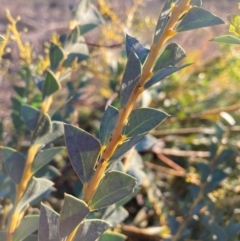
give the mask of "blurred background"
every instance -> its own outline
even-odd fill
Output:
[[[49,36],[55,32],[59,34],[66,32],[68,28],[68,22],[71,17],[71,12],[68,10],[78,2],[77,0],[53,0],[49,1],[39,0],[20,0],[16,1],[10,0],[0,0],[1,9],[0,12],[0,33],[4,33],[6,26],[8,22],[5,16],[5,9],[9,9],[12,15],[21,17],[21,21],[18,22],[18,28],[20,31],[27,29],[28,33],[21,36],[23,40],[31,43],[36,53],[43,53],[43,43],[49,40]],[[131,34],[138,38],[144,45],[149,45],[152,40],[152,35],[158,16],[165,1],[163,0],[147,0],[145,1],[139,1],[134,17],[130,19],[128,24],[131,28],[125,29],[119,28],[118,34],[127,33]],[[177,36],[178,43],[188,50],[201,51],[201,59],[206,62],[215,57],[220,55],[219,46],[208,41],[219,33],[227,31],[228,26],[217,26],[213,28],[207,28],[193,31]],[[226,21],[228,13],[238,13],[237,5],[238,1],[234,0],[229,1],[225,0],[207,0],[203,2],[203,7],[212,11]],[[121,21],[126,18],[127,9],[130,9],[134,1],[130,0],[116,1],[118,0],[110,0],[106,2]],[[9,106],[9,98],[4,98],[9,97],[9,84],[0,82],[0,106],[5,107]],[[6,57],[12,60],[10,70],[16,70],[15,62],[18,58],[18,54],[14,43],[10,43],[11,51]],[[86,35],[87,41],[94,44],[98,42],[100,29],[97,29]],[[0,117],[6,117],[8,112],[0,112]],[[141,18],[141,23],[139,24],[138,18]],[[98,5],[97,1],[91,1]],[[112,43],[112,40],[105,39]],[[115,41],[118,44],[124,43]]]
[[[227,15],[231,13],[239,14],[238,0],[204,0],[202,6],[224,20],[227,24],[181,33],[170,41],[181,45],[186,51],[187,56],[182,63],[195,63],[189,67],[179,71],[144,93],[138,105],[153,107],[172,115],[155,130],[137,147],[137,151],[130,152],[124,162],[125,170],[137,178],[142,189],[136,191],[135,197],[123,204],[129,215],[121,226],[121,231],[128,236],[128,240],[161,240],[176,232],[183,223],[188,240],[214,240],[212,235],[217,233],[217,240],[239,241],[240,219],[240,180],[239,176],[240,166],[240,118],[239,69],[240,63],[239,54],[240,48],[236,45],[219,44],[208,41],[214,37],[223,34],[228,34],[229,26]],[[127,59],[125,51],[125,33],[135,36],[146,47],[150,46],[157,19],[165,0],[121,0],[99,0],[93,2],[102,15],[104,23],[84,35],[84,42],[88,45],[90,52],[89,59],[81,63],[59,94],[55,95],[55,101],[50,114],[53,119],[75,124],[97,137],[101,118],[107,103],[119,107],[118,93],[119,86]],[[4,9],[9,9],[14,18],[20,16],[17,26],[23,41],[32,45],[36,63],[40,65],[49,48],[49,40],[59,39],[62,33],[69,33],[69,25],[71,18],[71,8],[79,1],[55,0],[48,1],[40,0],[0,0],[0,34],[4,35],[8,21],[5,16]],[[16,43],[11,40],[4,54],[0,76],[0,101],[1,139],[2,145],[17,146],[24,150],[29,147],[29,136],[24,132],[20,141],[16,126],[13,122],[11,109],[16,103],[16,92],[11,86],[16,85],[23,86],[23,74],[18,74],[22,67]],[[65,192],[78,196],[80,183],[71,167],[66,153],[55,158],[51,164],[60,170],[52,175],[56,189],[53,195],[47,201],[58,211]],[[189,209],[199,214],[198,218],[184,224],[185,219],[189,213]],[[39,95],[33,91],[31,100],[37,108],[41,101]],[[71,102],[64,105],[68,96],[74,96]],[[203,196],[192,206],[199,192]],[[207,183],[207,190],[202,190],[202,183]],[[207,174],[211,175],[212,180],[206,180]],[[64,145],[63,139],[56,145]]]

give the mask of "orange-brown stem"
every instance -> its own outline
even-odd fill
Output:
[[[10,219],[7,233],[8,237],[7,241],[11,241],[12,240],[12,236],[19,224],[22,217],[21,212],[21,210],[16,210],[18,204],[23,194],[27,187],[29,181],[32,176],[31,167],[32,167],[32,163],[38,150],[39,150],[39,145],[35,145],[31,147],[30,147],[26,161],[26,162],[21,180],[19,184],[17,185],[16,186],[16,195],[14,205],[12,210],[12,214]]]
[[[169,21],[163,33],[159,39],[157,43],[152,45],[150,51],[149,55],[143,68],[142,74],[138,82],[138,84],[133,91],[125,107],[119,111],[119,117],[114,130],[107,146],[105,150],[102,155],[101,160],[89,184],[84,187],[83,200],[89,204],[98,186],[105,174],[105,171],[108,165],[109,160],[115,151],[119,144],[121,144],[122,136],[122,131],[125,125],[138,97],[144,90],[143,85],[150,79],[153,74],[152,69],[157,58],[162,48],[166,41],[173,37],[176,33],[173,29],[179,20],[190,8],[189,4],[191,0],[184,0],[177,6],[173,5]]]

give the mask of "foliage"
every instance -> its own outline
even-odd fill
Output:
[[[2,57],[12,34],[18,46],[22,67],[19,75],[24,82],[23,86],[13,85],[16,95],[12,99],[12,121],[16,133],[6,147],[1,145],[1,156],[4,166],[1,171],[0,193],[4,201],[2,229],[0,236],[0,240],[43,240],[86,240],[90,241],[125,240],[134,233],[130,226],[119,226],[129,215],[128,222],[144,229],[136,229],[147,241],[152,239],[173,240],[197,239],[210,240],[235,240],[240,227],[235,218],[225,214],[221,208],[223,204],[218,200],[219,192],[223,195],[234,186],[239,188],[233,177],[237,169],[236,152],[232,147],[237,138],[233,138],[231,132],[233,128],[215,122],[220,116],[232,126],[235,120],[226,111],[209,109],[212,99],[221,99],[222,92],[217,94],[209,101],[198,107],[192,107],[188,114],[185,108],[186,104],[191,105],[192,96],[187,91],[187,87],[178,81],[185,69],[191,69],[191,64],[181,61],[187,56],[182,47],[175,43],[167,42],[179,33],[195,29],[224,23],[221,19],[201,7],[201,1],[191,0],[167,0],[157,22],[152,45],[148,50],[136,38],[126,35],[126,52],[121,55],[127,57],[125,69],[119,62],[115,71],[111,63],[104,71],[111,70],[111,77],[122,78],[121,84],[109,81],[111,91],[116,91],[119,87],[120,97],[108,103],[97,128],[93,122],[101,115],[96,112],[94,118],[86,116],[84,121],[84,106],[76,107],[91,81],[90,72],[97,74],[90,64],[89,71],[78,76],[80,80],[70,81],[79,68],[84,69],[90,56],[94,56],[94,50],[90,51],[83,35],[102,24],[102,32],[106,35],[104,15],[111,19],[110,24],[114,23],[124,29],[124,24],[130,28],[135,10],[142,2],[136,0],[125,23],[121,22],[104,1],[99,1],[100,13],[90,1],[82,0],[72,11],[72,18],[69,24],[69,33],[59,36],[53,35],[45,56],[35,59],[31,45],[22,43],[21,36],[17,29],[17,22],[7,10],[6,15],[10,23],[4,37],[0,36],[0,53]],[[72,183],[71,194],[64,194],[63,204],[54,210],[50,197],[57,193],[52,187],[61,174],[56,167],[63,170],[68,168],[67,155],[75,173],[66,176]],[[168,149],[173,148],[169,155],[172,159],[175,148],[180,149],[178,153],[188,155],[172,160],[165,155],[157,136],[166,136],[164,142]],[[197,126],[207,124],[211,126],[215,123],[215,128],[201,129],[184,137],[178,137],[193,123]],[[141,198],[143,208],[137,211],[134,220],[125,208]],[[147,210],[155,210],[152,218],[152,228],[144,228],[149,221]],[[173,168],[156,165],[156,156]],[[187,77],[197,82],[199,74],[197,70]],[[207,80],[203,80],[199,88],[204,91],[211,86],[206,84]],[[178,96],[175,90],[183,87],[184,96]],[[92,122],[86,129],[82,124],[91,118]],[[21,146],[24,139],[28,140],[28,148]],[[81,113],[81,118],[74,119],[76,111]],[[168,180],[168,173],[178,176]],[[58,98],[63,93],[64,98],[58,104]],[[171,113],[178,110],[173,118],[166,113]],[[104,97],[110,98],[111,94],[105,92]],[[31,210],[32,204],[40,209]],[[200,114],[193,113],[200,110],[205,110]],[[154,175],[160,171],[163,175]],[[169,76],[168,82],[163,80]],[[99,104],[101,111],[104,107]],[[197,139],[200,143],[193,143]],[[164,178],[167,183],[163,185]],[[34,234],[37,229],[39,234]]]
[[[236,14],[231,14],[228,16],[228,20],[230,23],[229,32],[233,33],[235,35],[225,35],[216,37],[211,40],[213,41],[223,43],[235,44],[239,45],[240,43],[240,41],[238,37],[240,36],[240,27],[239,29],[240,23],[240,16],[239,16]],[[240,6],[239,7],[240,9]]]

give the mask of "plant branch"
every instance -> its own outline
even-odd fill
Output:
[[[172,241],[176,241],[180,238],[182,233],[188,224],[192,219],[192,214],[194,210],[194,209],[198,204],[204,197],[204,192],[205,188],[208,183],[207,182],[202,184],[201,184],[199,193],[198,194],[191,206],[189,212],[188,211],[188,216],[182,224],[181,224],[176,233],[171,240]]]
[[[235,111],[239,109],[240,109],[240,103],[238,103],[236,104],[224,107],[220,107],[204,111],[205,112],[193,114],[185,118],[181,119],[180,119],[176,117],[172,117],[167,121],[173,122],[180,121],[184,121],[188,120],[201,118],[203,119],[208,117],[208,116],[220,114],[218,113],[223,112],[228,112]]]
[[[9,236],[8,237],[7,241],[12,241],[12,236],[14,232],[18,226],[23,215],[22,210],[17,210],[17,206],[23,194],[27,187],[28,183],[32,176],[31,167],[32,167],[32,163],[34,159],[36,154],[40,147],[39,145],[34,145],[30,147],[24,168],[23,174],[21,179],[20,183],[16,185],[16,195],[14,203],[12,210],[12,214],[10,217],[7,234]]]
[[[176,170],[165,167],[158,165],[155,164],[148,161],[145,161],[144,163],[146,167],[147,167],[158,172],[165,173],[170,175],[182,177],[186,177],[186,175],[185,171],[181,172],[183,171],[176,171]]]
[[[9,31],[11,31],[13,35],[19,49],[19,54],[20,56],[28,66],[29,65],[32,63],[32,58],[31,56],[32,50],[30,46],[31,45],[24,45],[21,39],[20,33],[18,31],[16,25],[18,21],[18,19],[16,20],[12,17],[9,10],[6,10],[6,16],[10,23],[8,26]]]
[[[200,133],[201,134],[213,135],[216,133],[216,129],[215,128],[201,127],[190,127],[188,128],[173,129],[165,130],[156,130],[149,132],[153,135],[156,136],[160,136],[177,135],[187,135]],[[225,127],[221,127],[225,130],[228,130],[228,128],[230,132],[240,132],[240,126],[236,125],[235,126]],[[169,150],[171,150],[170,148]]]
[[[190,8],[190,0],[184,0],[177,6],[172,4],[170,17],[166,27],[163,32],[158,42],[151,46],[150,52],[145,64],[144,63],[142,74],[139,79],[138,83],[134,89],[125,107],[119,111],[119,117],[114,130],[107,146],[103,153],[99,163],[95,172],[92,179],[89,184],[85,185],[83,191],[83,199],[86,203],[90,202],[100,182],[104,176],[109,160],[117,148],[123,141],[122,131],[124,127],[127,122],[128,118],[134,107],[136,101],[138,97],[144,90],[143,86],[149,79],[153,74],[152,69],[157,58],[165,43],[177,33],[173,30],[176,25],[178,21]]]

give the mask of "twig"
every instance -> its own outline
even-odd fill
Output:
[[[201,183],[200,189],[196,198],[195,198],[193,203],[192,204],[188,213],[188,216],[180,226],[176,233],[171,240],[172,241],[177,241],[181,236],[181,235],[185,228],[192,219],[192,214],[194,210],[194,209],[198,204],[204,197],[204,190],[207,184],[208,184],[207,182],[202,184]]]
[[[151,163],[152,162],[145,161],[144,163],[146,166],[147,167],[158,172],[164,173],[175,176],[183,177],[187,176],[186,175],[185,171],[181,172],[183,171],[177,171],[173,169],[168,168],[158,165]]]
[[[173,149],[164,148],[160,150],[162,151],[161,152],[166,155],[169,155],[182,157],[199,158],[208,158],[210,156],[210,152],[206,151],[188,151]]]
[[[205,182],[200,185],[200,189],[197,196],[194,200],[189,210],[187,218],[184,221],[180,226],[176,233],[171,240],[172,241],[176,241],[180,238],[182,233],[186,227],[192,219],[192,214],[195,208],[204,197],[205,193],[204,194],[206,186],[209,184],[208,177]],[[217,152],[214,158],[210,163],[209,168],[210,166],[210,172],[209,177],[214,171],[215,165],[217,160],[223,149],[223,144],[222,141],[218,148]],[[222,140],[226,138],[229,134],[229,131],[226,131],[222,138]]]
[[[216,133],[216,129],[215,128],[199,127],[192,127],[188,128],[175,129],[163,130],[154,130],[149,133],[152,134],[155,136],[159,136],[176,135],[185,135],[198,133],[203,134],[213,135]],[[240,126],[234,126],[228,127],[224,126],[223,129],[224,130],[230,130],[230,132],[240,132]]]
[[[84,41],[79,41],[79,43],[84,43],[88,45],[89,46],[97,47],[102,48],[118,48],[123,46],[123,43],[118,43],[110,45],[102,45],[95,43],[91,43]]]
[[[192,115],[185,117],[187,118],[180,119],[176,117],[172,117],[166,120],[167,121],[171,122],[182,121],[190,120],[195,119],[199,119],[199,118],[203,119],[211,115],[215,115],[220,113],[221,112],[229,112],[234,111],[240,109],[240,103],[236,103],[238,104],[230,105],[232,106],[221,107],[213,109],[207,110],[201,113],[192,114]]]
[[[142,240],[154,241],[158,241],[162,240],[162,239],[159,234],[154,233],[151,232],[150,229],[136,228],[138,227],[127,225],[123,225],[121,226],[122,232],[123,234],[127,235],[129,240],[131,241],[135,240],[144,241]],[[159,233],[159,229],[158,232]]]
[[[160,159],[166,164],[176,170],[176,171],[185,172],[185,170],[180,166],[173,161],[169,158],[164,155],[161,150],[161,148],[160,148],[155,145],[152,150],[153,150],[153,151],[158,157]]]
[[[118,92],[117,94],[116,92],[112,94],[108,100],[105,106],[105,111],[107,109],[109,105],[111,105],[114,100],[118,97]]]

